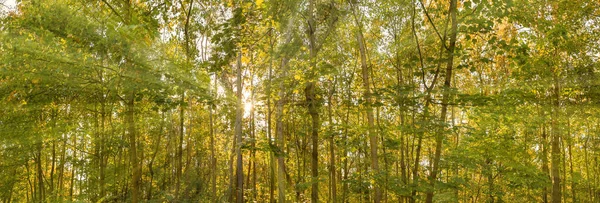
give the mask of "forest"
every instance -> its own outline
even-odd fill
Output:
[[[594,0],[0,0],[0,202],[274,202],[372,202],[429,203],[436,202],[485,203],[516,202],[600,202],[600,1]]]

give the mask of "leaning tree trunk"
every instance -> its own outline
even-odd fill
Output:
[[[440,120],[445,123],[447,114],[447,110],[450,93],[451,83],[453,67],[454,51],[456,45],[457,31],[457,20],[456,16],[457,4],[457,0],[451,0],[450,5],[449,14],[451,18],[451,24],[450,43],[448,49],[448,58],[445,77],[443,94],[442,99],[442,107],[440,116]],[[433,197],[435,189],[435,183],[437,179],[437,175],[439,170],[439,164],[441,156],[442,146],[444,135],[445,127],[441,126],[437,133],[435,140],[436,142],[432,171],[429,177],[430,185],[431,189],[427,192],[426,197],[426,203],[433,203]]]
[[[358,27],[357,36],[357,40],[359,48],[360,59],[361,67],[361,74],[363,82],[363,87],[364,89],[363,96],[365,100],[365,109],[367,116],[368,131],[367,131],[369,139],[371,162],[370,164],[373,174],[379,173],[378,156],[378,147],[377,134],[374,128],[374,116],[372,107],[372,103],[369,78],[370,78],[369,70],[369,66],[367,60],[366,47],[362,31],[362,26],[355,12],[355,21]],[[374,197],[373,201],[376,203],[380,202],[382,195],[380,189],[377,185],[377,183],[373,184],[374,190]]]
[[[283,129],[283,108],[286,100],[285,95],[285,88],[284,81],[280,79],[279,84],[279,98],[276,104],[276,144],[278,149],[279,149],[276,155],[277,157],[278,170],[277,172],[278,202],[285,202],[286,187],[285,184],[285,162],[283,154],[284,150],[285,144]],[[281,68],[282,72],[281,74],[281,78],[287,77],[287,67],[288,57],[283,57],[281,64]]]

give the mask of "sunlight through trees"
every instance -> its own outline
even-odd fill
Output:
[[[357,202],[600,202],[600,1],[589,0],[154,0],[0,0],[0,202]]]

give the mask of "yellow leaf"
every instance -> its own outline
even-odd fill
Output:
[[[250,58],[244,55],[241,60],[243,64],[249,64],[250,60]]]
[[[261,6],[263,2],[263,0],[256,0],[255,4],[256,4],[257,7],[261,7]]]

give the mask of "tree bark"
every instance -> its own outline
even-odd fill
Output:
[[[36,167],[37,183],[38,188],[37,190],[38,194],[37,198],[39,202],[45,202],[45,192],[44,175],[42,165],[42,157],[41,159],[42,153],[43,145],[40,139],[40,142],[37,147],[37,151],[34,158],[35,158]]]
[[[555,99],[552,112],[552,116],[551,125],[552,131],[551,148],[551,174],[553,182],[552,187],[552,203],[560,203],[562,196],[561,192],[560,165],[560,157],[561,153],[560,144],[560,130],[558,125],[558,121],[560,113],[560,91],[559,82],[556,73],[554,73],[554,93]]]
[[[370,152],[370,165],[374,178],[377,177],[377,173],[379,172],[378,155],[378,136],[374,127],[374,116],[372,106],[373,102],[371,98],[369,66],[367,59],[367,53],[365,42],[362,31],[362,26],[360,21],[357,16],[359,14],[355,13],[354,15],[356,23],[358,27],[357,36],[357,40],[359,48],[360,59],[361,69],[361,74],[363,82],[363,96],[365,100],[365,109],[367,117],[367,122],[368,126],[367,133],[369,138]],[[377,203],[381,201],[382,195],[378,184],[374,180],[375,184],[373,185],[374,191],[374,196],[373,201]]]
[[[548,162],[548,156],[547,158],[548,148],[547,140],[546,127],[544,126],[542,126],[542,154],[541,158],[542,164],[542,171],[546,174],[548,179],[550,179],[549,173]],[[542,195],[542,201],[543,203],[547,203],[548,201],[548,187],[544,187]]]
[[[126,120],[128,128],[127,133],[128,133],[129,145],[130,163],[132,172],[131,187],[131,203],[137,203],[139,199],[139,192],[140,176],[141,168],[139,164],[137,153],[137,137],[136,132],[134,112],[135,112],[134,103],[135,91],[130,91],[127,101],[127,107]]]
[[[100,182],[100,198],[102,198],[106,196],[106,169],[107,161],[108,157],[106,151],[106,133],[105,129],[106,117],[106,99],[104,95],[103,89],[102,88],[101,106],[100,110],[101,110],[100,133],[100,168],[99,172],[100,178],[99,176]],[[103,81],[102,77],[102,71],[101,74],[101,81]],[[104,89],[104,85],[103,83],[103,87]]]
[[[209,149],[210,147],[210,159],[211,163],[210,164],[211,172],[210,184],[211,182],[210,188],[211,186],[211,199],[212,201],[216,201],[216,183],[217,175],[216,166],[215,145],[215,133],[214,126],[213,109],[215,104],[214,103],[210,103],[209,110],[209,116],[210,144]],[[213,96],[215,97],[218,95],[216,94],[217,88],[217,77],[215,74],[214,91]],[[214,98],[215,100],[218,98]]]
[[[183,166],[183,151],[184,129],[184,117],[185,111],[183,105],[184,103],[185,91],[182,91],[180,95],[181,95],[179,107],[179,121],[177,146],[176,155],[175,184],[175,199],[178,199],[180,196],[181,179]]]
[[[570,120],[567,120],[567,128],[568,130],[567,135],[568,139],[567,139],[569,159],[569,166],[571,181],[571,193],[572,202],[577,202],[576,193],[576,182],[574,179],[574,174],[573,163],[574,165],[573,158],[572,150],[573,146],[573,139],[571,136],[571,129]]]
[[[311,202],[318,202],[319,181],[318,178],[318,159],[319,131],[320,125],[318,108],[318,104],[316,96],[317,82],[316,75],[316,60],[317,48],[315,32],[316,32],[315,11],[315,0],[309,0],[308,27],[309,47],[310,57],[310,71],[308,81],[305,88],[305,99],[308,112],[312,120],[311,129],[311,141],[312,145],[311,160],[311,180],[312,184],[311,195]]]
[[[269,31],[270,41],[270,52],[268,73],[267,90],[266,88],[267,106],[267,136],[269,145],[273,146],[273,140],[271,128],[272,128],[271,96],[272,90],[272,83],[273,61],[274,51],[273,46],[274,42],[272,41],[273,33],[273,28]],[[269,162],[269,202],[271,203],[275,202],[274,194],[275,174],[275,170],[276,164],[273,151],[268,154]]]
[[[449,13],[451,20],[451,31],[449,40],[448,55],[448,62],[447,62],[445,79],[443,89],[444,87],[442,98],[442,107],[441,111],[440,118],[441,123],[445,124],[446,120],[449,97],[451,96],[450,92],[453,66],[454,54],[454,50],[456,45],[457,33],[457,19],[456,15],[457,5],[457,0],[451,0],[450,4]],[[435,139],[436,143],[432,171],[429,177],[430,187],[431,189],[427,191],[426,200],[427,203],[432,203],[435,189],[435,183],[437,180],[437,176],[439,169],[439,164],[441,157],[442,145],[444,138],[445,132],[445,126],[440,126]]]
[[[237,98],[236,114],[235,129],[235,138],[237,143],[236,146],[235,151],[237,159],[236,164],[236,177],[237,181],[236,196],[236,203],[244,203],[243,194],[243,162],[242,157],[241,148],[243,144],[242,135],[242,118],[243,114],[242,101],[242,64],[241,60],[242,56],[242,51],[240,50],[238,54],[237,61],[237,71],[236,75],[237,75],[236,85],[237,93],[236,92]]]
[[[280,79],[279,84],[279,99],[276,104],[276,142],[278,151],[276,152],[278,167],[277,176],[278,198],[278,202],[285,202],[286,198],[285,197],[286,192],[285,179],[285,162],[284,157],[285,139],[283,131],[283,108],[286,101],[285,94],[285,88],[284,81]],[[281,78],[287,78],[287,64],[288,58],[282,59],[281,68],[282,72]]]
[[[331,87],[330,92],[328,98],[328,114],[329,136],[329,140],[330,150],[329,148],[330,157],[329,155],[330,161],[330,179],[331,183],[330,188],[331,194],[331,201],[335,203],[336,201],[337,203],[336,180],[336,169],[335,146],[335,134],[333,127],[332,103],[332,99],[335,89],[335,81],[336,80],[332,81],[334,83]]]
[[[137,203],[139,200],[139,186],[141,179],[141,167],[139,164],[137,152],[137,137],[135,123],[135,102],[136,90],[132,87],[128,87],[133,89],[126,90],[126,108],[125,121],[127,126],[127,130],[129,145],[129,153],[130,157],[129,160],[132,174],[131,183],[131,203]],[[127,0],[124,3],[124,8],[126,15],[124,20],[126,25],[130,25],[132,18],[132,14],[131,1]]]

